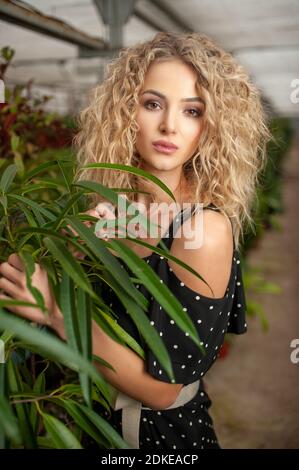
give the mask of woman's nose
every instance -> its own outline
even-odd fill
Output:
[[[172,110],[165,110],[165,114],[164,112],[163,115],[160,125],[160,130],[163,132],[171,133],[175,133],[176,131],[176,125],[177,127],[175,112]]]

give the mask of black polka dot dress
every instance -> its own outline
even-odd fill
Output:
[[[247,328],[245,320],[246,304],[239,255],[234,246],[231,274],[225,295],[221,298],[213,299],[200,294],[188,287],[177,277],[169,266],[166,259],[155,253],[143,259],[148,263],[161,279],[175,295],[189,315],[197,329],[199,337],[206,352],[205,356],[188,335],[182,331],[163,309],[158,302],[147,290],[143,285],[138,286],[139,290],[149,301],[149,309],[148,313],[152,327],[158,331],[164,342],[171,359],[176,383],[189,384],[199,380],[200,384],[199,389],[195,397],[184,405],[177,408],[166,410],[142,410],[140,423],[139,440],[140,449],[196,449],[219,448],[219,444],[213,428],[213,422],[208,412],[211,402],[205,390],[203,378],[216,359],[227,332],[238,334],[246,333]],[[170,383],[171,381],[153,353],[140,336],[137,328],[112,290],[108,287],[103,293],[103,298],[118,315],[118,323],[132,336],[139,342],[146,352],[146,365],[148,373],[159,380]],[[181,212],[174,219],[165,235],[162,239],[166,246],[170,249],[173,238],[181,223],[186,220],[186,213]],[[121,433],[121,410],[115,411],[111,409],[111,415],[105,411],[104,416]],[[129,268],[121,261],[124,267],[130,272]],[[216,210],[213,205],[206,207]]]

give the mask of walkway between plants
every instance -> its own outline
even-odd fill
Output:
[[[290,359],[291,350],[290,343],[295,338],[299,338],[299,215],[298,193],[299,183],[299,137],[298,132],[284,165],[283,192],[285,213],[278,217],[282,227],[282,231],[268,230],[258,246],[249,253],[249,263],[253,266],[260,266],[267,281],[277,283],[282,289],[282,294],[255,294],[251,299],[262,304],[269,322],[269,332],[263,332],[258,317],[248,318],[248,331],[245,335],[235,336],[230,352],[225,358],[219,359],[207,375],[206,381],[207,389],[213,403],[210,409],[221,448],[278,448],[282,449],[299,448],[299,363],[293,364]]]

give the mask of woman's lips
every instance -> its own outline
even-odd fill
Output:
[[[167,154],[171,154],[175,152],[178,149],[173,147],[169,147],[159,144],[153,144],[154,149],[159,152],[162,153]]]

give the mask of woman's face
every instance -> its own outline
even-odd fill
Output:
[[[162,62],[152,62],[146,74],[144,85],[141,91],[137,111],[136,119],[139,126],[136,143],[136,148],[142,160],[142,167],[149,171],[154,170],[167,171],[180,167],[189,160],[197,149],[202,129],[204,108],[204,103],[196,88],[197,75],[193,69],[179,60],[174,59]],[[178,147],[174,150],[168,150],[154,143],[160,140],[169,142]]]

